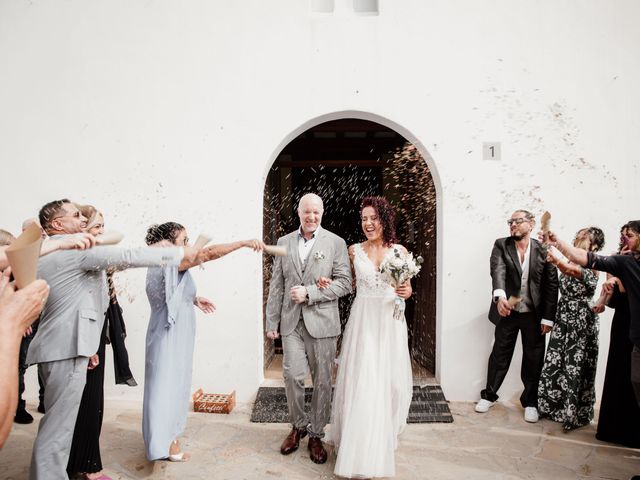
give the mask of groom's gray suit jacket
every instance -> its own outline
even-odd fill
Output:
[[[338,303],[338,299],[352,292],[352,281],[350,264],[346,244],[343,239],[327,230],[320,227],[313,247],[303,267],[298,250],[299,229],[278,239],[277,245],[287,247],[287,257],[275,257],[270,284],[266,313],[267,317],[266,326],[267,331],[276,331],[280,325],[280,334],[284,336],[289,335],[295,328],[302,314],[305,326],[310,335],[315,338],[337,337],[341,332]],[[290,288],[301,284],[307,288],[309,299],[307,303],[297,304],[290,298]],[[315,282],[321,277],[331,278],[332,282],[327,288],[319,289]]]

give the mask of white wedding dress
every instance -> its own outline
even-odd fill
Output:
[[[334,473],[342,477],[359,478],[387,477],[395,475],[395,450],[398,442],[397,437],[405,427],[412,396],[412,375],[406,321],[393,318],[395,294],[394,289],[381,280],[380,274],[359,243],[354,246],[354,262],[357,290],[343,338],[332,407],[332,424],[326,441],[334,444],[337,454]]]

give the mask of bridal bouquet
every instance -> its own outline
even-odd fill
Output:
[[[419,256],[414,259],[413,254],[409,252],[404,252],[396,247],[387,256],[380,265],[381,278],[395,289],[417,275],[420,270],[420,266],[423,262],[423,258]],[[394,318],[398,320],[402,320],[405,309],[405,300],[400,297],[396,297],[394,304]]]

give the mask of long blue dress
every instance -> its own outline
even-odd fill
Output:
[[[179,272],[176,266],[175,267],[151,268],[147,272],[146,289],[151,308],[151,314],[146,337],[145,379],[142,428],[147,458],[153,460],[168,458],[170,443],[182,434],[185,428],[190,396],[195,332],[195,318],[194,301],[197,287],[188,271]]]

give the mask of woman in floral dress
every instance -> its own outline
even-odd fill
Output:
[[[560,271],[560,296],[555,322],[545,357],[545,361],[538,388],[538,409],[541,417],[562,423],[565,432],[589,424],[593,418],[595,398],[595,380],[598,350],[598,334],[599,330],[598,317],[592,310],[590,302],[595,292],[598,280],[598,273],[571,263],[550,253],[547,260],[555,265]],[[599,228],[591,227],[580,230],[575,237],[574,246],[593,252],[601,250],[604,244],[604,234]]]

